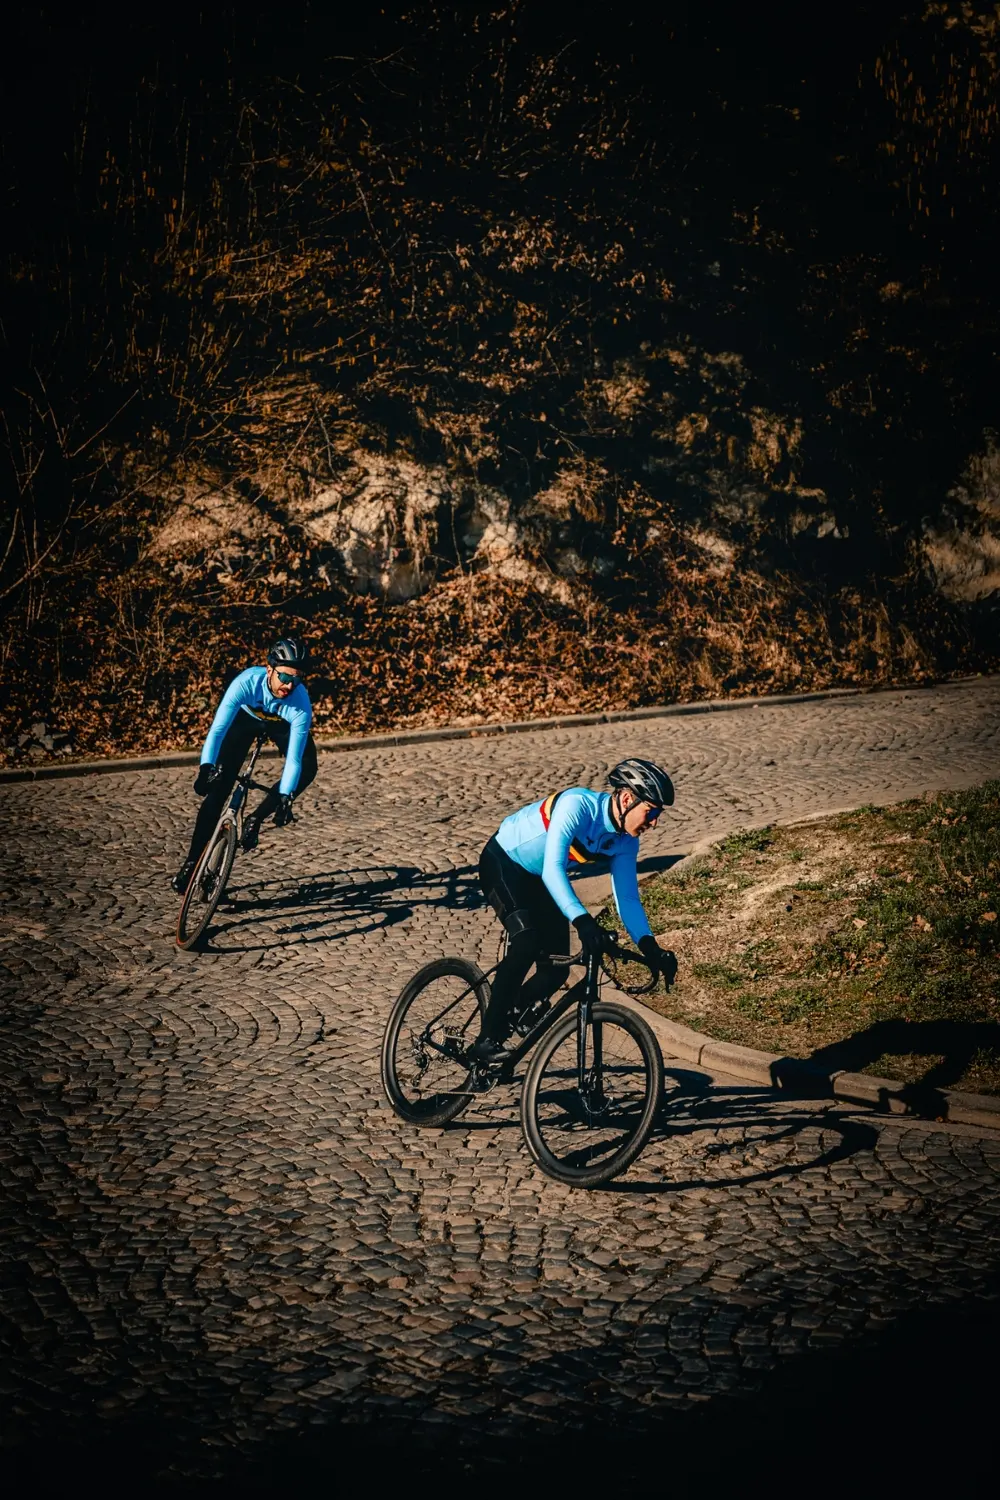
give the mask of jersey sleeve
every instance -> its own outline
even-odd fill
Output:
[[[248,670],[237,676],[229,685],[220,702],[201,753],[201,764],[213,764],[217,762],[223,739],[240,709],[245,702],[249,701],[250,675]]]
[[[278,791],[284,796],[293,793],[297,788],[301,773],[303,757],[311,723],[311,711],[299,709],[290,721],[289,741]]]
[[[580,824],[587,819],[587,807],[573,791],[562,793],[554,808],[546,837],[542,874],[543,882],[562,913],[571,921],[587,913],[586,909],[574,893],[566,872],[570,844]]]
[[[610,863],[611,877],[615,904],[620,918],[633,942],[637,944],[641,938],[652,934],[639,893],[636,866],[636,854],[627,849],[613,854]]]

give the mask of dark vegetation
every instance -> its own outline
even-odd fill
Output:
[[[656,1003],[670,1015],[714,1035],[782,1055],[818,1059],[828,1066],[892,1077],[925,1089],[955,1087],[979,1092],[1000,1093],[1000,782],[991,781],[964,793],[949,793],[882,809],[872,807],[794,827],[740,831],[718,844],[708,856],[644,886],[644,899],[653,926],[678,953],[682,975],[671,996]]]
[[[10,24],[2,170],[9,231],[0,280],[3,399],[0,633],[9,738],[42,719],[78,750],[121,750],[194,739],[222,682],[278,628],[300,628],[321,643],[319,725],[341,729],[840,683],[915,680],[995,665],[995,614],[943,597],[925,560],[924,531],[949,525],[949,494],[996,419],[996,16],[979,6],[841,7],[828,27],[802,7],[658,7],[651,17],[515,3],[456,7],[426,3],[345,19],[338,8],[240,6],[93,16],[21,7]],[[301,497],[342,482],[361,452],[447,475],[447,495],[418,539],[399,501],[380,531],[388,571],[414,565],[422,581],[409,600],[356,589],[340,549],[301,522]],[[253,534],[165,551],[154,543],[183,489],[212,484],[260,520]],[[502,496],[521,569],[497,567],[476,542],[483,493]]]

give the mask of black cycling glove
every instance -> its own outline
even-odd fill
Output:
[[[201,797],[205,796],[221,773],[221,767],[211,763],[201,763],[194,786],[195,793]]]
[[[654,937],[648,935],[640,939],[637,945],[640,951],[650,964],[662,974],[668,990],[676,978],[678,970],[678,963],[675,955],[672,951],[660,948]]]
[[[278,806],[274,814],[274,822],[276,827],[284,827],[293,820],[292,806],[293,794],[282,794],[279,798]]]
[[[589,956],[599,957],[606,951],[611,939],[610,934],[604,930],[592,916],[586,913],[572,920],[573,924],[579,934],[584,951]]]

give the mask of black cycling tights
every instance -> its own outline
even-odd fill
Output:
[[[283,755],[287,753],[290,729],[284,720],[259,720],[240,710],[223,739],[219,755],[222,773],[201,802],[191,840],[188,858],[197,860],[210,836],[225,803],[231,794],[235,781],[248,751],[256,736],[263,731]],[[296,793],[296,799],[314,779],[317,771],[317,754],[313,738],[309,735],[303,755],[302,768]],[[274,785],[254,811],[254,817],[265,818],[277,809],[280,782]]]
[[[569,921],[559,910],[540,877],[528,873],[507,855],[493,836],[480,855],[479,878],[484,893],[510,935],[509,948],[492,981],[492,993],[481,1035],[499,1043],[509,1035],[512,1006],[517,998],[525,1007],[554,993],[567,979],[568,967],[552,963],[548,955],[568,953]],[[525,978],[533,963],[537,972],[526,985]]]

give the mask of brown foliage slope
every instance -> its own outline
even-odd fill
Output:
[[[182,39],[138,30],[133,70],[102,73],[102,51],[70,48],[45,135],[21,134],[7,161],[10,197],[21,211],[2,290],[7,359],[4,683],[12,727],[41,717],[74,731],[80,751],[184,742],[200,732],[221,677],[258,655],[269,633],[296,626],[321,642],[320,724],[344,729],[942,673],[991,664],[990,641],[932,590],[919,541],[989,421],[996,310],[956,236],[990,223],[991,125],[980,106],[993,54],[983,28],[943,13],[885,34],[867,30],[862,7],[835,47],[785,23],[758,37],[667,14],[608,33],[580,18],[556,28],[513,5],[480,9],[461,27],[449,8],[426,3],[345,44],[286,17],[296,48],[241,43],[266,17],[245,10],[236,27],[202,19]],[[404,605],[353,597],[337,555],[288,520],[288,498],[336,481],[359,449],[445,470],[457,501],[437,529],[431,591]],[[277,526],[222,564],[208,548],[177,569],[148,547],[166,513],[162,479],[209,467]],[[480,486],[506,496],[522,555],[568,580],[558,597],[498,576],[460,538]],[[12,108],[35,108],[30,70]],[[974,123],[976,151],[953,152]],[[721,540],[724,565],[697,540]]]

